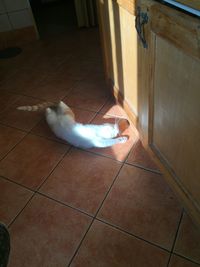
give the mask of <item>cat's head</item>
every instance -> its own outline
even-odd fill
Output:
[[[117,119],[115,123],[118,127],[119,131],[120,134],[124,132],[130,125],[129,121],[128,120],[123,118],[118,118],[120,119]]]

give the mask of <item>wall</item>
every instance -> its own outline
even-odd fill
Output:
[[[35,22],[33,17],[31,8],[28,0],[0,0],[0,36],[1,46],[5,47],[10,45],[8,44],[24,42],[37,38],[37,30],[35,26]]]
[[[138,101],[137,90],[138,84],[137,77],[138,79],[137,68],[137,34],[135,28],[135,15],[133,1],[101,0],[97,1],[98,5],[100,25],[105,65],[107,79],[110,80],[113,86],[115,96],[118,100],[122,99],[118,102],[123,102],[124,107],[128,114],[133,117],[133,120],[136,125],[138,113]]]

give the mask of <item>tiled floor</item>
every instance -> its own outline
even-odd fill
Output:
[[[45,39],[23,47],[23,53],[17,57],[0,62],[3,78],[0,93],[0,218],[9,228],[11,236],[11,250],[9,267],[52,267],[90,267],[191,267],[200,266],[200,235],[165,182],[157,167],[148,156],[139,140],[137,130],[130,127],[125,134],[129,135],[129,141],[125,144],[116,145],[111,148],[83,150],[74,148],[58,139],[52,134],[46,124],[43,113],[24,112],[16,110],[16,106],[36,103],[46,100],[55,100],[64,99],[74,110],[78,121],[100,123],[106,121],[113,121],[114,116],[126,116],[123,110],[113,102],[103,80],[103,70],[97,29],[89,29]]]

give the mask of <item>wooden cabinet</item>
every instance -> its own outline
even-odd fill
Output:
[[[144,66],[144,61],[140,66],[148,75],[142,77],[146,81],[144,87],[139,89],[146,91],[145,97],[148,108],[148,120],[145,128],[140,122],[143,118],[144,108],[144,103],[140,106],[139,120],[141,135],[144,135],[143,130],[146,134],[145,139],[148,148],[163,170],[168,181],[179,196],[182,202],[195,221],[200,225],[200,165],[199,161],[200,155],[200,21],[189,15],[162,5],[158,3],[143,0],[137,5],[141,6],[141,12],[147,13],[148,19],[148,25],[144,26],[146,35],[144,35],[148,46],[147,51],[140,52],[143,58],[147,54],[148,65]],[[148,135],[146,132],[148,127]]]
[[[121,95],[132,111],[144,145],[158,163],[168,182],[196,223],[200,226],[200,100],[200,20],[185,13],[151,0],[125,1],[99,0],[101,18],[100,23],[102,31],[107,78],[113,82],[114,86]],[[137,37],[137,33],[133,24],[136,18],[137,23],[141,38]],[[107,7],[101,3],[106,3]]]

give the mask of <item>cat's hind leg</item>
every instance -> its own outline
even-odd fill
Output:
[[[100,138],[96,139],[94,142],[94,146],[97,147],[101,148],[105,147],[109,147],[116,144],[121,143],[125,143],[128,139],[128,137],[126,136],[120,136],[122,137],[108,139]]]

